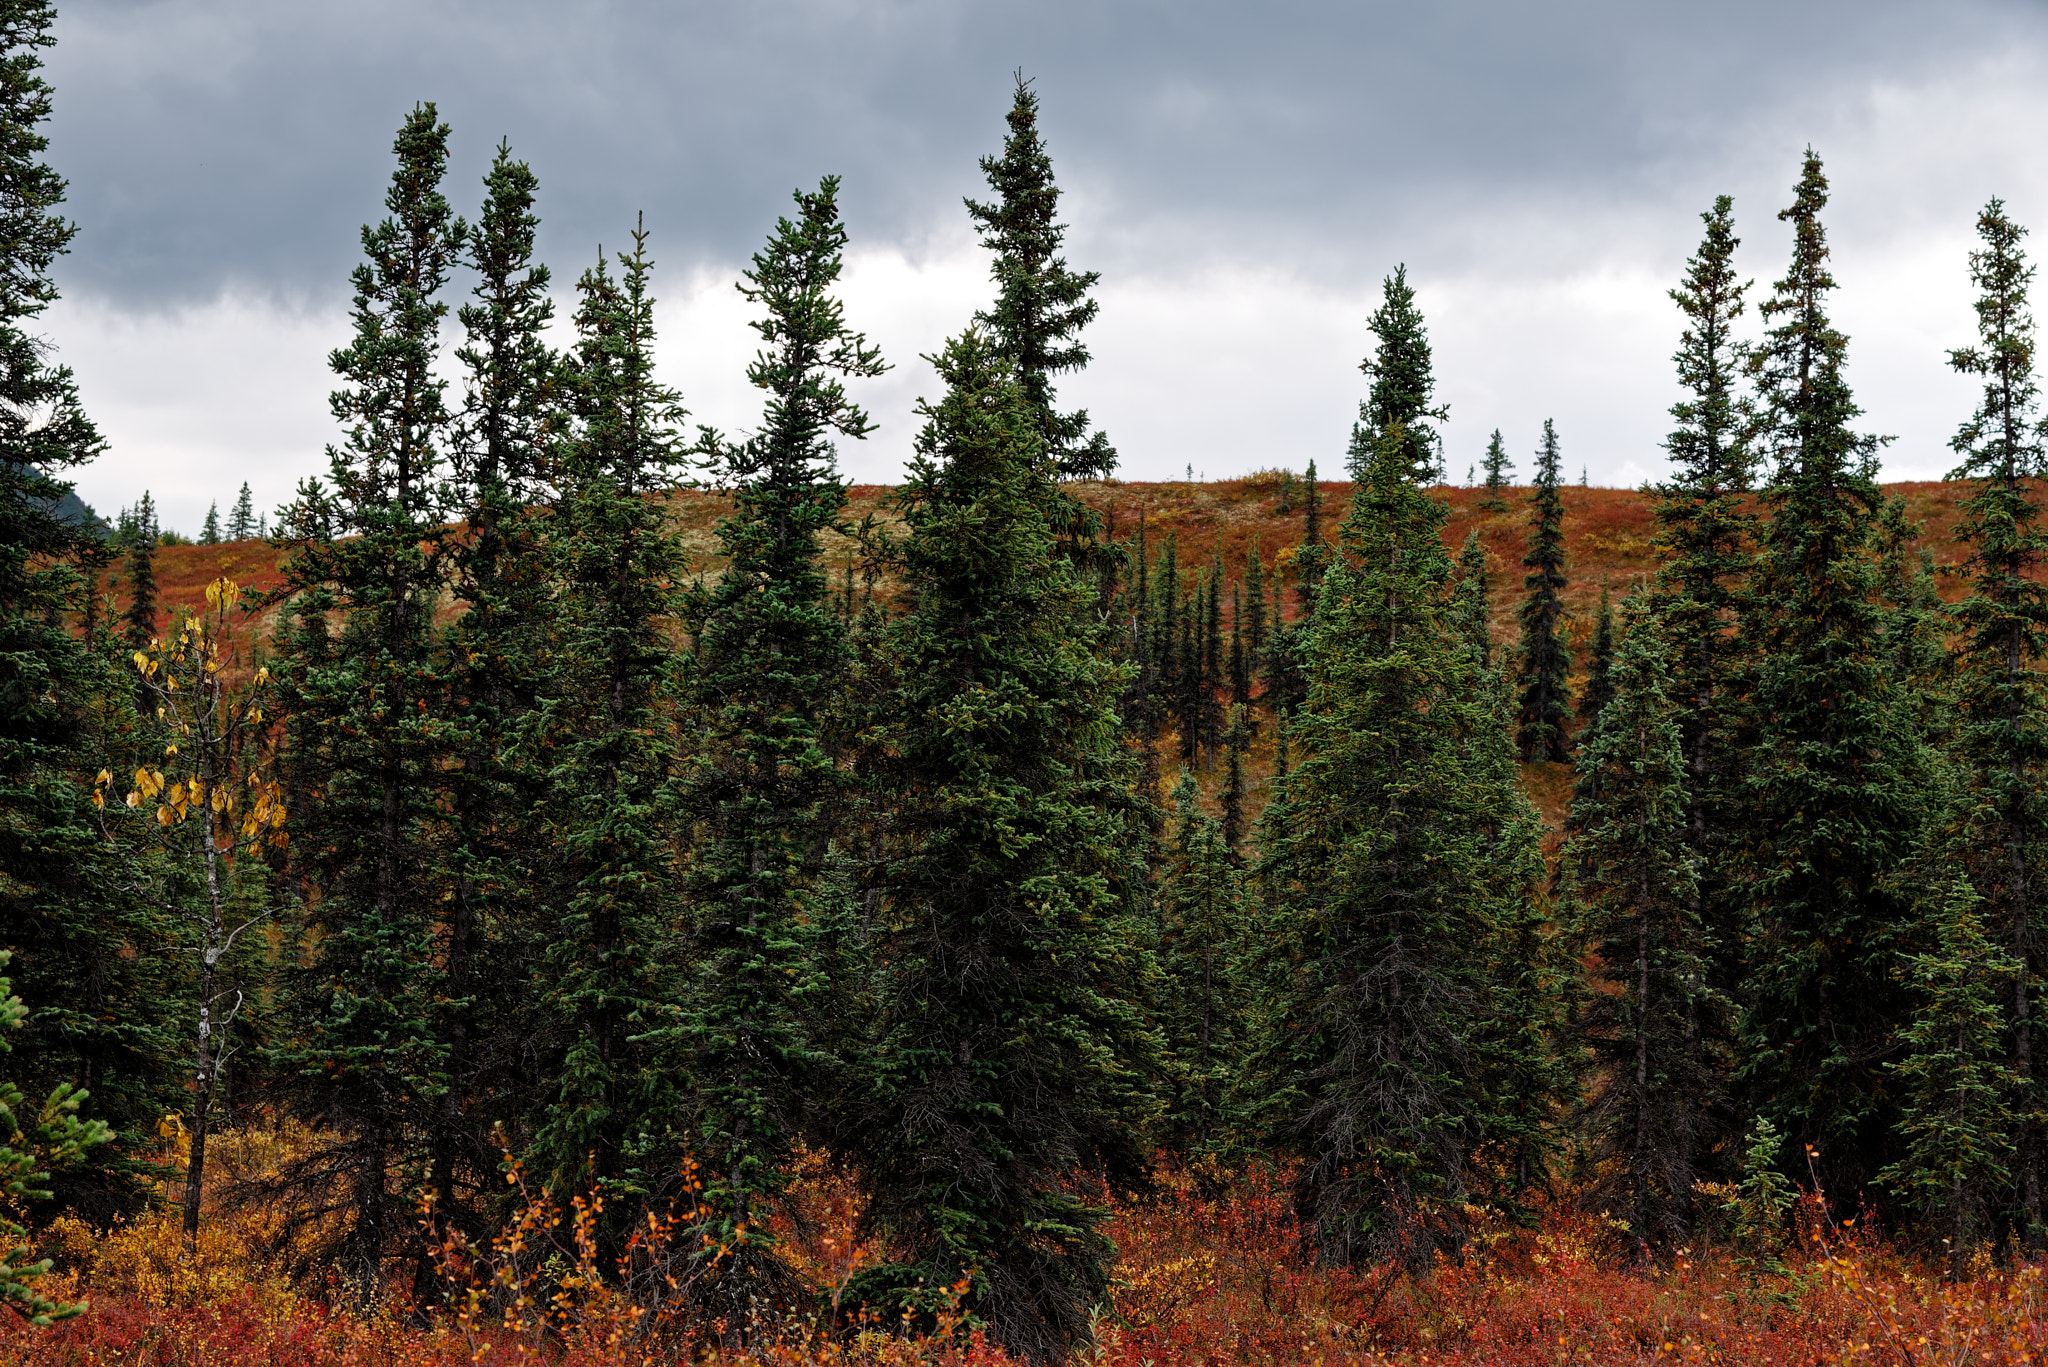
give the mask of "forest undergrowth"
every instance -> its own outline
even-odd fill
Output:
[[[1132,1367],[1190,1364],[1603,1364],[2015,1364],[2048,1362],[2048,1296],[2042,1263],[1978,1255],[1962,1281],[1806,1190],[1776,1235],[1744,1244],[1725,1228],[1656,1266],[1635,1265],[1619,1227],[1554,1198],[1523,1225],[1482,1207],[1464,1209],[1465,1255],[1410,1269],[1395,1261],[1359,1271],[1318,1267],[1304,1255],[1283,1172],[1257,1165],[1245,1171],[1166,1169],[1148,1197],[1114,1204],[1108,1231],[1118,1248],[1111,1302],[1097,1310],[1094,1345],[1078,1361]],[[1011,1362],[963,1317],[941,1313],[922,1325],[835,1324],[831,1291],[882,1253],[857,1239],[854,1186],[819,1162],[803,1161],[777,1233],[819,1295],[815,1306],[751,1328],[741,1349],[713,1342],[674,1271],[691,1263],[667,1224],[650,1220],[613,1270],[602,1266],[589,1199],[560,1203],[507,1166],[513,1216],[486,1247],[447,1242],[436,1257],[445,1296],[438,1306],[412,1300],[403,1266],[372,1305],[329,1272],[292,1276],[294,1244],[278,1205],[243,1198],[311,1138],[290,1123],[221,1134],[197,1252],[185,1254],[174,1201],[100,1234],[66,1216],[40,1231],[39,1252],[58,1261],[48,1292],[91,1301],[86,1315],[44,1330],[0,1321],[0,1360],[23,1367],[185,1367],[232,1362],[318,1367],[535,1363],[598,1367],[686,1362],[961,1367]],[[168,1174],[179,1161],[175,1128],[162,1155]]]

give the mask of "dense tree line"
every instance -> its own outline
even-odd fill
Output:
[[[645,225],[581,272],[559,350],[532,171],[501,144],[470,222],[445,181],[451,131],[426,104],[403,120],[389,190],[351,279],[354,335],[331,356],[340,442],[270,526],[284,582],[260,597],[219,580],[203,604],[159,603],[147,493],[104,534],[65,510],[63,472],[101,450],[68,375],[24,327],[50,300],[63,182],[41,161],[47,5],[0,4],[0,204],[0,695],[0,928],[14,992],[0,1119],[53,1097],[1,1158],[10,1196],[104,1220],[147,1199],[159,1123],[187,1132],[186,1234],[196,1235],[208,1129],[289,1114],[313,1136],[268,1188],[296,1248],[373,1296],[396,1275],[438,1293],[426,1227],[485,1234],[505,1217],[505,1154],[559,1189],[601,1191],[611,1253],[650,1208],[684,1219],[680,1292],[730,1341],[819,1304],[773,1233],[800,1147],[828,1155],[855,1179],[881,1260],[838,1291],[841,1309],[928,1313],[953,1286],[1001,1343],[1042,1362],[1082,1346],[1112,1266],[1095,1192],[1139,1192],[1162,1161],[1226,1182],[1251,1161],[1288,1164],[1308,1255],[1332,1264],[1424,1259],[1464,1247],[1471,1212],[1575,1198],[1611,1215],[1621,1257],[1654,1263],[1724,1218],[1716,1194],[1763,1162],[1967,1249],[2044,1244],[2037,865],[2048,845],[2048,615],[2036,494],[2044,453],[2022,232],[1994,199],[1979,218],[1977,342],[1949,358],[1985,388],[1954,442],[1969,495],[1963,600],[1945,607],[1901,552],[1913,529],[1881,493],[1830,308],[1825,175],[1809,152],[1789,208],[1793,257],[1745,337],[1732,204],[1718,199],[1674,298],[1684,317],[1655,575],[1608,599],[1575,657],[1555,424],[1540,425],[1516,646],[1492,637],[1498,569],[1477,537],[1450,551],[1432,349],[1405,268],[1387,279],[1335,525],[1314,469],[1281,487],[1301,543],[1200,565],[1145,518],[1099,517],[1062,482],[1108,475],[1115,451],[1052,387],[1084,364],[1095,274],[1070,268],[1035,94],[1021,80],[973,222],[991,253],[996,302],[943,345],[893,522],[851,523],[835,446],[873,431],[855,389],[887,368],[836,296],[848,236],[833,176],[797,193],[739,283],[756,316],[761,421],[743,437],[697,427],[654,363],[655,265]],[[666,503],[694,481],[731,491],[713,573],[696,573]],[[1572,766],[1564,846],[1547,859],[1526,765]],[[1509,459],[1498,431],[1486,451],[1486,508],[1506,519]],[[246,485],[208,540],[261,526]],[[61,1312],[4,1278],[10,1305]]]

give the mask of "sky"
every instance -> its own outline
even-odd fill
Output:
[[[327,467],[329,353],[348,340],[348,275],[390,177],[392,136],[415,101],[430,100],[453,129],[448,193],[473,215],[490,155],[503,138],[540,178],[543,255],[563,292],[643,215],[656,261],[660,366],[699,422],[744,432],[761,409],[743,374],[754,340],[734,282],[796,190],[838,173],[849,233],[846,310],[895,368],[853,388],[879,425],[867,441],[841,443],[841,469],[862,482],[895,479],[910,452],[935,353],[993,293],[962,199],[987,193],[976,159],[999,150],[1016,72],[1032,80],[1060,186],[1070,266],[1101,272],[1091,366],[1059,387],[1110,435],[1126,479],[1224,478],[1270,467],[1340,472],[1382,278],[1405,263],[1434,342],[1447,467],[1461,481],[1497,427],[1525,476],[1545,418],[1555,418],[1569,477],[1632,486],[1661,474],[1679,316],[1669,300],[1716,194],[1732,194],[1754,300],[1783,272],[1791,238],[1779,220],[1809,144],[1828,169],[1837,322],[1851,337],[1849,376],[1893,478],[1937,478],[1954,463],[1946,442],[1975,400],[1945,353],[1973,340],[1967,263],[1978,209],[1996,194],[2020,223],[2048,224],[2048,5],[2000,0],[1728,0],[1713,6],[1665,1],[1079,0],[353,0],[71,0],[61,5],[45,73],[57,92],[50,149],[79,229],[44,327],[111,445],[76,484],[106,514],[150,488],[166,525],[189,533],[246,480],[267,509]]]

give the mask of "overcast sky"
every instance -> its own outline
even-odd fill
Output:
[[[1995,193],[2022,223],[2048,224],[2048,12],[2008,0],[1556,4],[1166,0],[588,0],[350,0],[75,0],[62,6],[47,72],[57,91],[51,150],[80,228],[47,327],[113,446],[78,486],[105,513],[151,487],[168,522],[188,532],[246,479],[267,508],[326,465],[328,352],[346,340],[346,278],[390,174],[392,135],[414,100],[433,100],[454,131],[450,195],[473,213],[481,175],[500,137],[539,175],[544,255],[564,285],[645,213],[656,256],[664,374],[703,422],[744,430],[760,411],[742,376],[753,334],[731,282],[797,187],[838,172],[851,236],[847,310],[896,368],[860,388],[880,430],[840,449],[843,469],[865,481],[894,478],[914,437],[913,402],[936,387],[924,361],[988,299],[991,285],[960,200],[984,192],[975,158],[999,148],[1015,68],[1036,82],[1077,268],[1102,271],[1092,367],[1061,389],[1112,436],[1127,478],[1223,477],[1270,466],[1340,468],[1381,277],[1405,261],[1432,329],[1452,475],[1461,478],[1497,426],[1524,472],[1546,416],[1556,418],[1569,473],[1629,485],[1659,473],[1678,319],[1667,298],[1715,194],[1733,194],[1754,298],[1782,271],[1790,236],[1778,220],[1809,142],[1827,162],[1839,322],[1851,336],[1850,376],[1895,477],[1936,477],[1951,464],[1945,442],[1973,400],[1943,352],[1971,340],[1967,258],[1976,210]]]

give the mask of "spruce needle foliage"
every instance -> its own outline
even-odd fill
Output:
[[[1844,373],[1847,342],[1826,314],[1833,285],[1820,213],[1828,195],[1820,160],[1808,152],[1793,205],[1779,215],[1795,229],[1792,262],[1761,311],[1774,325],[1749,359],[1760,401],[1759,436],[1777,464],[1744,634],[1759,662],[1752,697],[1757,737],[1746,767],[1742,873],[1755,928],[1749,956],[1741,1058],[1751,1102],[1800,1147],[1819,1149],[1822,1181],[1834,1193],[1858,1192],[1896,1155],[1897,1101],[1883,1071],[1907,1007],[1892,968],[1912,918],[1897,876],[1920,831],[1924,777],[1914,766],[1919,751],[1886,660],[1884,614],[1876,599],[1873,535],[1882,497],[1874,481],[1878,441],[1850,429],[1859,412]]]
[[[910,611],[890,628],[890,683],[877,702],[878,779],[892,793],[894,832],[884,876],[888,921],[877,948],[882,1017],[847,1136],[869,1194],[866,1222],[932,1288],[972,1275],[968,1306],[1012,1354],[1048,1362],[1089,1341],[1089,1312],[1106,1289],[1112,1250],[1097,1228],[1105,1213],[1078,1194],[1085,1178],[1130,1191],[1146,1177],[1144,1078],[1156,1073],[1155,1044],[1138,1011],[1151,961],[1141,938],[1133,848],[1144,844],[1131,755],[1120,744],[1115,705],[1120,680],[1072,624],[1090,586],[1056,551],[1047,511],[1059,494],[1031,404],[1001,351],[973,330],[933,358],[948,391],[930,404],[901,504],[910,533],[901,555]]]
[[[1431,423],[1448,421],[1448,406],[1435,404],[1432,354],[1424,318],[1414,302],[1414,290],[1407,280],[1404,264],[1383,281],[1383,302],[1367,321],[1378,342],[1373,355],[1360,363],[1360,370],[1373,380],[1353,430],[1353,465],[1370,458],[1374,435],[1399,430],[1418,483],[1427,485],[1443,478],[1442,439]],[[1497,478],[1489,456],[1489,479]]]
[[[2037,869],[2048,854],[2048,806],[2041,793],[2048,780],[2048,698],[2039,669],[2048,649],[2048,598],[2038,577],[2048,546],[2039,524],[2037,484],[2048,468],[2034,367],[2037,338],[2027,296],[2035,272],[2023,249],[2024,231],[1993,198],[1977,219],[1982,246],[1970,256],[1980,344],[1950,353],[1955,370],[1981,377],[1984,388],[1978,408],[1950,442],[1962,461],[1950,477],[1978,480],[1955,534],[1972,548],[1964,569],[1969,592],[1954,610],[1959,802],[1949,822],[1951,847],[1981,901],[1985,934],[2020,966],[2011,976],[2004,1012],[2019,1118],[2013,1161],[2013,1202],[2026,1245],[2038,1251],[2044,1240],[2043,1184],[2048,1178],[2048,1141],[2040,1090],[2039,984],[2048,969],[2048,945],[2041,932]]]
[[[1162,1028],[1168,1050],[1170,1091],[1163,1120],[1166,1143],[1185,1158],[1217,1152],[1227,1139],[1227,1100],[1241,1065],[1244,1047],[1243,1004],[1237,969],[1248,926],[1247,889],[1217,822],[1200,811],[1194,777],[1184,772],[1173,793],[1174,815],[1159,892]]]
[[[1707,982],[1707,942],[1695,891],[1694,858],[1683,838],[1686,811],[1683,754],[1667,665],[1671,650],[1655,619],[1637,611],[1613,662],[1612,694],[1579,757],[1580,783],[1571,814],[1578,833],[1567,846],[1568,906],[1580,952],[1598,966],[1596,981],[1579,1006],[1573,1031],[1594,1082],[1586,1109],[1601,1173],[1596,1196],[1626,1225],[1641,1257],[1686,1242],[1697,1221],[1695,1188],[1712,1141],[1728,1061],[1720,1052],[1730,1006]]]
[[[1439,541],[1446,510],[1416,487],[1410,446],[1397,430],[1384,436],[1359,482],[1305,647],[1309,695],[1288,726],[1299,764],[1284,778],[1261,826],[1273,919],[1262,975],[1260,1086],[1270,1129],[1304,1157],[1295,1199],[1324,1262],[1422,1255],[1456,1237],[1448,1211],[1489,1189],[1474,1156],[1489,1137],[1518,1142],[1520,1098],[1501,1085],[1486,1018],[1503,1004],[1486,947],[1523,929],[1519,916],[1535,894],[1534,825],[1512,779],[1496,697],[1458,627],[1449,557]]]
[[[1546,418],[1531,501],[1530,538],[1524,560],[1526,597],[1521,613],[1518,682],[1522,689],[1515,723],[1515,740],[1522,762],[1566,761],[1569,745],[1567,730],[1571,713],[1568,652],[1562,633],[1564,574],[1563,508],[1558,485],[1558,442],[1553,422]]]
[[[818,537],[834,528],[847,499],[831,438],[864,438],[872,425],[841,382],[886,371],[878,351],[847,326],[836,293],[847,236],[837,205],[838,178],[827,176],[815,192],[796,193],[797,216],[781,219],[739,288],[765,315],[753,324],[765,343],[746,374],[769,397],[760,431],[736,445],[707,434],[735,489],[736,513],[719,526],[727,573],[693,608],[697,645],[689,681],[698,738],[681,796],[698,832],[686,882],[695,921],[690,953],[694,976],[682,1004],[678,1040],[698,1089],[697,1153],[706,1165],[704,1241],[729,1253],[719,1272],[730,1324],[743,1324],[745,1297],[792,1286],[765,1225],[781,1189],[807,1097],[822,1091],[834,1068],[813,1039],[806,998],[819,993],[810,938],[826,916],[820,897],[846,899],[846,889],[821,881],[822,856],[848,789],[835,757],[846,741],[831,734],[832,701],[845,690],[852,662],[845,623],[834,607]]]

